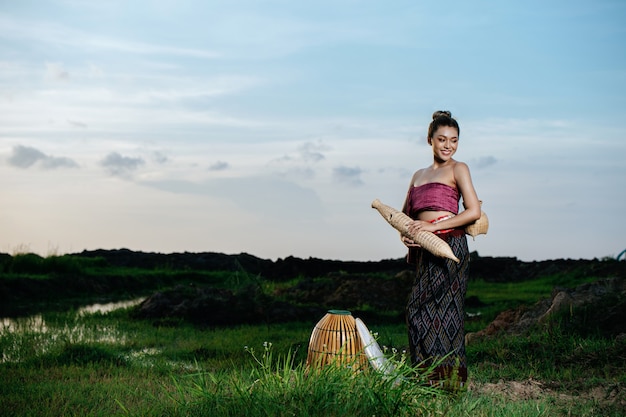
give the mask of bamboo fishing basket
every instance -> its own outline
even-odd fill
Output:
[[[437,236],[432,232],[422,231],[415,233],[410,233],[407,224],[413,220],[404,213],[384,204],[380,200],[376,199],[372,203],[372,208],[375,208],[389,224],[405,236],[409,238],[431,253],[437,256],[451,259],[458,263],[461,261],[456,257],[448,244],[442,239]]]
[[[311,335],[308,349],[307,366],[319,368],[331,364],[342,366],[351,367],[356,371],[364,368],[368,366],[368,359],[364,352],[364,347],[357,331],[356,322],[354,318],[349,311],[343,310],[329,310],[325,316],[315,325]]]
[[[481,215],[479,219],[465,227],[465,232],[473,238],[481,234],[487,234],[489,226],[489,221],[487,216],[485,212],[481,210]],[[481,207],[482,205],[482,201],[480,201]]]

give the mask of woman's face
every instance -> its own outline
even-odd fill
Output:
[[[458,131],[456,128],[447,126],[441,126],[436,130],[431,138],[429,138],[429,143],[432,147],[434,156],[435,158],[444,162],[450,160],[457,150],[458,144]]]

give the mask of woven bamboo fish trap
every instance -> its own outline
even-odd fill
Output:
[[[487,234],[489,226],[489,221],[487,216],[485,212],[481,210],[481,215],[479,219],[465,227],[465,232],[473,238],[481,234]],[[480,201],[481,207],[482,205],[482,201]]]
[[[422,247],[434,255],[441,257],[448,258],[458,263],[460,262],[446,242],[433,233],[425,231],[420,231],[416,233],[410,233],[408,229],[407,224],[413,220],[404,213],[394,208],[384,204],[380,200],[376,199],[372,203],[372,208],[376,209],[386,221],[403,235],[410,238]]]
[[[349,311],[343,310],[329,310],[327,314],[315,325],[311,335],[308,349],[307,366],[319,368],[331,364],[351,367],[356,371],[368,366],[368,360],[364,352],[363,346],[356,327],[356,321]]]

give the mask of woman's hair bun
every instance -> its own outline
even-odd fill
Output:
[[[429,144],[431,143],[430,140],[439,127],[445,126],[452,127],[457,129],[457,134],[460,135],[460,129],[456,120],[452,116],[451,111],[441,111],[441,110],[433,113],[432,117],[433,119],[430,124],[428,130],[428,136]]]
[[[432,116],[433,120],[443,116],[445,117],[452,118],[452,115],[450,111],[444,111],[438,110],[440,111],[435,111]]]

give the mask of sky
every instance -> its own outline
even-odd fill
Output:
[[[366,261],[402,258],[406,252],[397,233],[370,205],[374,199],[401,209],[413,172],[432,164],[432,151],[426,143],[427,128],[434,110],[450,110],[461,126],[456,159],[467,163],[490,224],[489,234],[469,239],[470,249],[482,256],[506,256],[528,261],[614,257],[626,248],[626,2],[621,0],[513,1],[490,0],[433,2],[420,0],[246,1],[144,0],[95,2],[87,0],[0,1],[0,253],[32,252],[47,256],[98,249],[121,249],[160,253],[191,252],[247,253],[266,259],[295,257]]]

